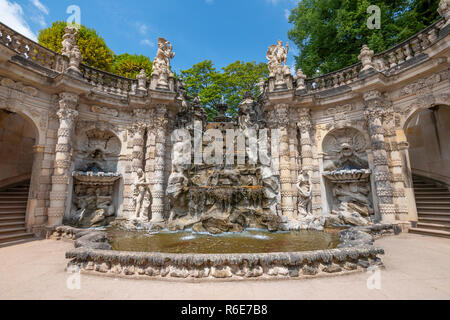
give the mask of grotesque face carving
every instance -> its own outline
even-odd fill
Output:
[[[353,155],[353,149],[351,145],[347,143],[342,143],[341,146],[341,155],[345,157],[349,157]]]

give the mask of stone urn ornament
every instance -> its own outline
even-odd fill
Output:
[[[363,72],[374,68],[372,61],[372,58],[374,54],[374,51],[370,49],[367,45],[363,45],[360,55],[359,54],[358,58],[361,62],[363,67],[360,72]]]

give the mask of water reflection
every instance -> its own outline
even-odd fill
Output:
[[[319,250],[336,248],[339,242],[339,238],[336,232],[308,231],[304,230],[300,231],[271,233],[261,230],[247,230],[239,234],[234,233],[215,235],[200,233],[194,233],[189,231],[175,232],[164,231],[159,233],[137,232],[114,229],[110,229],[108,232],[111,243],[114,250],[123,251],[146,252],[183,253],[217,254],[220,253],[254,253],[287,252]]]

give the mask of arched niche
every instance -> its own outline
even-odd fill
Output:
[[[322,141],[323,159],[322,181],[324,187],[325,195],[323,204],[327,211],[340,219],[342,224],[363,225],[367,225],[369,221],[375,219],[372,201],[372,191],[370,180],[371,173],[369,166],[367,151],[369,144],[363,132],[351,127],[345,127],[329,131]]]
[[[117,172],[118,170],[117,166],[121,150],[121,142],[117,136],[112,131],[95,128],[88,128],[76,134],[74,148],[74,159],[75,171],[90,172]]]
[[[121,150],[121,142],[117,136],[110,130],[106,128],[102,128],[87,126],[87,127],[77,131],[74,140],[74,169],[72,181],[73,185],[71,198],[70,211],[64,220],[64,223],[75,227],[85,228],[90,227],[98,227],[107,225],[117,217],[118,211],[123,201],[123,181],[118,169],[118,163]]]

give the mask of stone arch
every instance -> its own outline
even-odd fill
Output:
[[[405,130],[412,119],[418,114],[423,111],[431,108],[437,106],[450,106],[449,102],[450,100],[450,94],[446,93],[438,95],[430,95],[426,97],[419,99],[418,97],[418,102],[414,103],[408,108],[403,113],[404,116],[402,118],[401,127]]]
[[[34,114],[25,108],[15,108],[11,107],[8,105],[3,105],[5,106],[0,105],[0,111],[2,110],[8,112],[16,114],[20,116],[29,124],[33,131],[36,138],[35,137],[36,140],[35,145],[41,145],[45,144],[45,134],[41,131],[39,123],[40,119],[38,114]]]
[[[405,138],[408,143],[408,150],[409,162],[412,173],[418,175],[450,184],[450,169],[448,169],[448,163],[450,160],[450,135],[448,129],[450,122],[450,105],[447,99],[444,100],[442,96],[428,101],[429,103],[417,105],[410,109],[404,120],[403,127]]]
[[[0,152],[7,152],[4,156],[0,155],[3,160],[10,162],[9,165],[5,163],[6,167],[1,170],[5,175],[0,175],[0,187],[5,186],[10,183],[20,182],[22,176],[23,180],[32,179],[34,158],[33,152],[35,147],[39,145],[41,135],[38,128],[32,118],[24,112],[11,108],[0,108],[0,125],[0,129],[3,131],[0,139],[8,139],[8,143],[4,142]],[[1,122],[6,122],[2,125]]]
[[[27,230],[32,230],[34,226],[42,225],[46,220],[46,216],[44,210],[44,200],[46,196],[46,184],[40,179],[45,178],[42,172],[44,151],[45,135],[37,123],[41,118],[39,114],[31,112],[25,109],[7,107],[0,107],[0,123],[1,121],[1,115],[6,116],[3,120],[8,122],[7,126],[1,125],[0,129],[0,140],[7,139],[0,149],[0,158],[5,161],[0,166],[0,171],[5,174],[0,177],[0,188],[17,185],[21,185],[23,188],[27,187],[29,181],[28,197],[25,209],[24,220]],[[1,155],[2,152],[7,152],[7,156]]]

